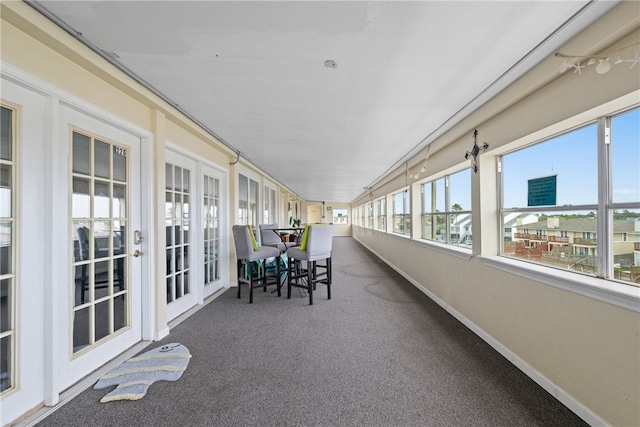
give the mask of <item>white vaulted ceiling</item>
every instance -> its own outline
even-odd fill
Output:
[[[573,23],[594,11],[590,1],[363,2],[187,1],[44,1],[31,4],[105,54],[173,103],[246,158],[306,200],[353,201],[367,187],[448,126],[484,102],[535,63],[535,56],[543,60],[579,30]],[[326,59],[337,62],[335,69],[324,65]]]

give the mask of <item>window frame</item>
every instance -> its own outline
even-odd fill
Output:
[[[76,320],[88,313],[89,332],[84,344],[81,339],[76,344],[76,322],[69,322],[69,333],[73,338],[70,342],[70,351],[74,358],[91,351],[101,344],[131,328],[133,323],[131,270],[132,266],[127,260],[126,249],[116,254],[114,237],[116,228],[112,226],[117,223],[126,227],[131,226],[133,217],[131,193],[132,179],[131,150],[118,142],[78,127],[73,127],[69,129],[71,159],[69,173],[71,185],[69,196],[71,209],[69,218],[71,234],[68,241],[73,242],[80,224],[88,224],[87,240],[94,243],[88,245],[89,254],[88,258],[74,257],[70,266],[74,269],[86,269],[88,276],[86,299],[75,300],[77,282],[75,271],[70,286],[75,299],[70,307],[70,315]],[[105,185],[109,188],[120,186],[126,189],[125,208],[116,214],[112,206],[106,208],[107,213],[98,214],[96,210],[97,194],[96,185]],[[89,182],[89,195],[92,207],[87,215],[79,215],[74,212],[75,180]],[[89,147],[88,171],[75,171],[75,136],[86,138]],[[95,143],[107,145],[110,157],[107,163],[110,172],[106,175],[102,175],[96,170],[98,155]],[[97,234],[97,225],[101,223],[111,223],[111,228],[106,228],[107,253],[101,256],[97,256],[98,246],[98,238],[106,236]],[[117,178],[113,170],[114,162],[113,156],[122,153],[117,149],[124,149],[124,161],[125,169],[124,178]],[[108,265],[107,289],[98,293],[97,279],[99,265]],[[109,319],[106,325],[98,325],[98,309],[106,305]],[[115,307],[117,299],[123,299],[122,307],[126,310],[123,317],[118,324],[114,313],[118,311]],[[127,237],[127,233],[120,231],[120,241],[124,243],[124,248],[130,248],[132,244]],[[114,269],[125,272],[118,279],[118,290],[116,290]],[[115,198],[113,189],[106,195],[110,200]],[[79,288],[84,289],[85,285],[82,280]]]
[[[332,208],[332,221],[334,224],[343,225],[348,225],[349,223],[349,210],[346,208]],[[336,213],[342,213],[345,212],[345,215],[340,216],[336,216]],[[336,221],[336,218],[340,219],[338,220],[340,221]]]
[[[257,229],[260,219],[261,205],[260,194],[261,185],[260,180],[251,174],[240,170],[238,173],[238,199],[237,224],[244,225],[249,225],[256,229]],[[247,181],[246,194],[243,195],[241,183],[244,177]],[[246,200],[247,205],[246,208],[242,208],[241,203]],[[255,196],[256,200],[252,200],[252,196]],[[253,189],[254,194],[251,193]],[[246,198],[242,199],[244,195]]]
[[[409,188],[405,188],[391,195],[393,211],[393,218],[392,233],[398,235],[411,237],[412,229],[411,220],[412,222],[411,189]],[[402,212],[396,212],[396,196],[402,195],[403,199],[402,204]],[[398,216],[402,217],[401,223],[403,224],[402,229],[396,226],[396,220]]]
[[[386,196],[376,200],[376,206],[375,204],[376,214],[376,219],[375,228],[380,231],[387,232],[387,220],[386,222],[387,214],[387,203]]]
[[[589,119],[563,129],[501,153],[497,156],[498,194],[498,206],[500,241],[498,257],[486,256],[482,258],[490,265],[519,275],[532,274],[544,281],[565,289],[576,291],[603,300],[627,307],[632,307],[637,311],[637,302],[633,303],[627,296],[632,295],[637,299],[640,294],[640,290],[637,285],[616,279],[614,270],[613,235],[613,212],[622,209],[640,210],[640,201],[613,203],[612,198],[612,182],[613,174],[611,161],[612,139],[612,122],[614,118],[639,109],[640,104],[635,103],[627,107],[611,111],[600,110]],[[597,175],[598,186],[596,203],[567,206],[515,207],[503,208],[504,174],[503,156],[529,148],[537,144],[548,142],[557,137],[562,136],[591,125],[596,125],[596,137]],[[583,253],[604,254],[595,256],[596,269],[594,274],[588,274],[504,255],[504,247],[505,213],[543,213],[548,214],[577,211],[596,212],[596,227],[594,232],[588,231],[590,236],[598,236],[595,248]],[[536,231],[535,224],[531,224],[522,230],[528,232]]]
[[[463,168],[429,180],[418,183],[420,191],[421,204],[420,221],[420,240],[428,242],[435,242],[452,246],[471,251],[471,244],[467,245],[461,245],[459,241],[455,242],[451,242],[453,219],[460,215],[467,215],[472,228],[472,213],[473,209],[471,193],[472,189],[472,183],[471,168],[467,166]],[[463,172],[469,172],[469,178],[468,186],[469,196],[469,201],[471,204],[471,209],[453,210],[451,203],[451,176]],[[428,216],[434,217],[443,216],[445,231],[444,240],[438,240],[435,233],[432,238],[425,237],[425,222]],[[444,184],[444,197],[445,209],[441,213],[437,209],[437,205],[433,190],[441,179]],[[432,195],[431,210],[427,211],[425,207],[426,205],[425,195],[427,194],[425,190],[427,185],[431,185],[432,189],[430,193]]]
[[[374,212],[373,206],[373,202],[371,201],[372,202],[368,202],[365,204],[367,213],[366,218],[367,219],[366,228],[374,228],[374,215],[373,210]]]
[[[278,193],[275,186],[269,182],[265,182],[263,189],[263,224],[272,224],[278,222]]]

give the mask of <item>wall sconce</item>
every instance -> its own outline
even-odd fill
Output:
[[[482,152],[486,151],[489,146],[485,141],[482,146],[477,146],[477,139],[478,131],[474,130],[473,136],[474,140],[474,144],[471,151],[467,151],[465,155],[465,159],[469,159],[469,157],[473,157],[472,161],[472,165],[474,173],[477,173],[477,157],[482,150]]]

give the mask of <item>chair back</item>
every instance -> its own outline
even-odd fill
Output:
[[[316,258],[326,258],[331,257],[333,230],[333,224],[309,224],[307,245],[306,249],[311,259]]]
[[[234,240],[236,251],[236,257],[239,259],[250,259],[254,251],[253,245],[249,231],[248,226],[244,225],[234,225],[232,228],[233,232]]]
[[[79,252],[80,260],[85,260],[89,259],[89,229],[86,227],[80,227],[77,229],[79,248]]]
[[[273,230],[277,230],[279,228],[277,223],[272,224],[260,224],[259,227],[260,233],[261,245],[271,246],[280,244],[282,241],[280,237],[278,232]]]

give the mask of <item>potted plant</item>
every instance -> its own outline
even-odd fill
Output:
[[[289,221],[290,226],[293,228],[300,228],[301,224],[301,219],[296,219],[295,220],[293,216],[290,216]],[[289,241],[295,241],[298,235],[298,231],[293,231],[295,232],[290,235],[289,236]]]
[[[292,215],[289,219],[289,223],[292,228],[299,228],[301,224],[301,219],[294,219]]]

